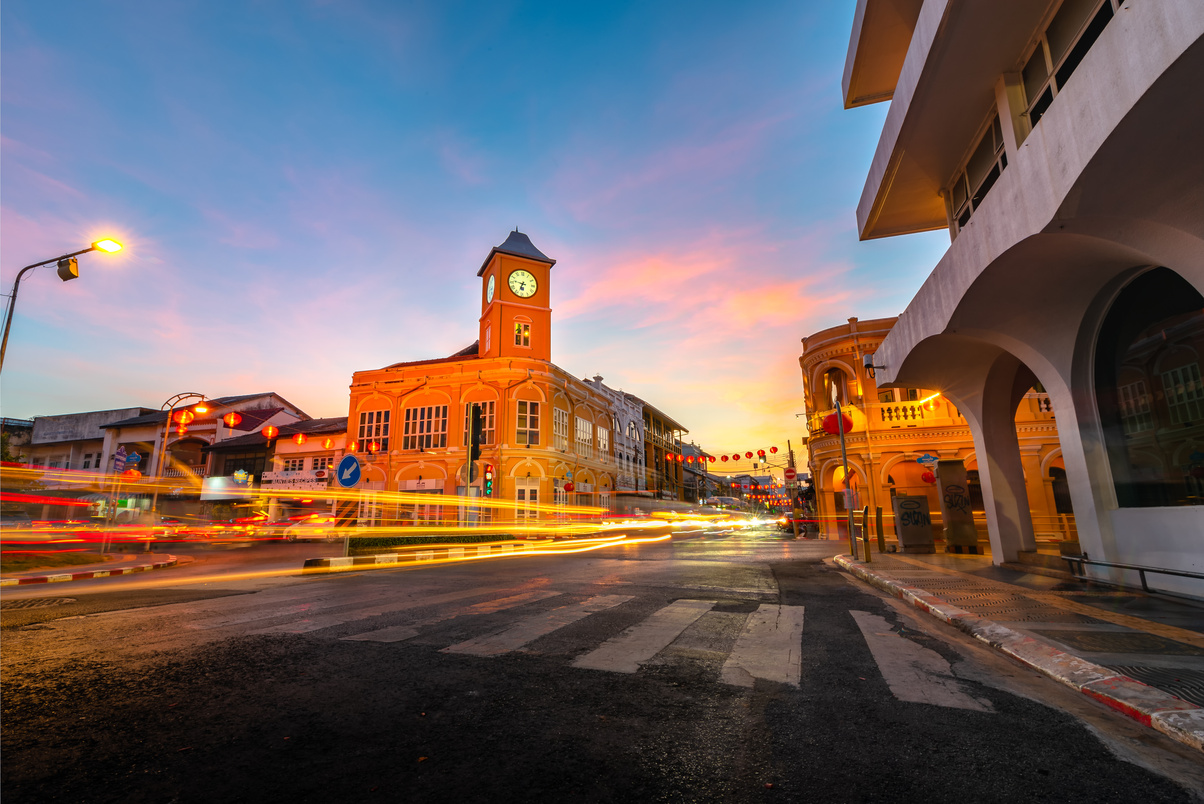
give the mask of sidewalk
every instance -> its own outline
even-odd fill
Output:
[[[73,581],[94,578],[116,576],[170,567],[184,562],[172,555],[139,553],[124,555],[114,560],[71,567],[69,572],[48,569],[11,573],[7,573],[0,577],[0,587]]]
[[[895,554],[874,552],[869,565],[846,554],[836,557],[835,562],[847,571],[986,643],[1026,665],[1184,743],[1204,751],[1204,604],[1087,583],[993,565],[989,557],[951,554]]]

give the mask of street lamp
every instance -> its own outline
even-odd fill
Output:
[[[14,282],[13,288],[6,311],[2,342],[0,342],[0,369],[2,371],[10,328],[15,311],[15,304],[20,282],[25,273],[37,267],[51,263],[58,263],[58,274],[64,282],[78,277],[77,256],[93,251],[101,251],[111,253],[119,251],[123,248],[122,244],[114,240],[106,238],[95,242],[88,248],[27,266],[19,272]]]

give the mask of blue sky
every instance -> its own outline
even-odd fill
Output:
[[[76,249],[105,234],[127,243],[119,256],[84,255],[78,281],[62,284],[47,266],[23,280],[0,392],[3,416],[21,417],[159,403],[179,391],[198,391],[211,396],[275,390],[314,416],[344,416],[352,371],[450,354],[476,338],[478,265],[515,225],[558,262],[553,272],[554,362],[639,395],[680,420],[703,447],[721,453],[784,444],[800,436],[799,338],[853,316],[868,318],[900,313],[949,243],[943,232],[859,244],[853,214],[887,107],[842,110],[839,84],[855,3],[676,3],[110,2],[7,0],[0,8],[0,277],[7,291],[20,266]]]

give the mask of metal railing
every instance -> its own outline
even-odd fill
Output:
[[[1138,572],[1142,589],[1148,593],[1157,590],[1151,590],[1148,586],[1145,574],[1148,572],[1204,580],[1204,573],[1176,570],[1102,561],[1089,559],[1086,555],[1081,556],[1061,556],[1068,564],[1071,575],[1086,580],[1099,581],[1099,579],[1086,577],[1084,565],[1100,566]],[[1078,571],[1074,571],[1077,563]]]

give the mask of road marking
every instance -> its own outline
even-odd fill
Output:
[[[290,632],[301,633],[373,616],[448,602],[505,591],[501,589],[475,589],[437,595],[426,595],[421,592],[414,592],[401,599],[383,592],[367,596],[358,596],[353,598],[329,599],[248,613],[226,619],[203,621],[188,627],[204,630],[258,622],[285,617],[292,617],[289,623],[259,630],[251,633],[273,633]],[[320,617],[309,617],[314,613],[334,608],[345,607],[364,603],[373,604],[349,611]]]
[[[975,698],[964,692],[960,683],[954,678],[949,663],[937,653],[891,631],[892,626],[880,616],[860,611],[850,611],[863,635],[878,667],[897,700],[978,711],[994,711],[988,700]]]
[[[713,608],[715,601],[693,600],[679,600],[657,611],[643,621],[604,643],[597,649],[576,659],[572,665],[576,667],[624,673],[636,673],[641,665],[672,642],[688,627]]]
[[[409,625],[384,628],[341,638],[350,641],[370,641],[388,643],[399,642],[418,635],[422,628],[461,616],[494,613],[531,602],[561,595],[560,592],[539,590],[520,594],[455,609],[438,616],[424,619]]]
[[[804,619],[804,607],[769,604],[761,604],[756,611],[750,614],[743,632],[738,639],[721,671],[721,681],[731,685],[751,687],[757,678],[799,687],[801,679],[801,637]]]
[[[578,603],[557,608],[545,613],[527,618],[503,630],[444,648],[441,652],[486,656],[496,655],[516,650],[532,641],[590,615],[633,599],[630,595],[599,595]]]

